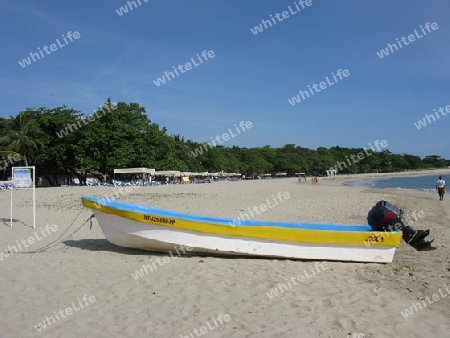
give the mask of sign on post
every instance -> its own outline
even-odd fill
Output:
[[[35,189],[35,166],[29,167],[12,167],[12,177],[11,200],[11,221],[10,225],[12,229],[13,213],[13,189],[32,189],[33,201],[33,229],[35,229],[36,218]]]

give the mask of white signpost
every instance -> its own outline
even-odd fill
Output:
[[[33,229],[35,229],[36,219],[36,214],[35,191],[35,166],[29,167],[12,167],[12,176],[11,199],[11,221],[10,225],[12,229],[13,213],[13,189],[32,189],[33,199]]]

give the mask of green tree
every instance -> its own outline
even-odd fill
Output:
[[[37,150],[42,143],[36,138],[40,132],[38,125],[35,119],[31,118],[30,114],[26,111],[20,113],[17,117],[10,120],[9,122],[9,126],[4,136],[0,138],[0,145],[6,149],[4,150],[16,152],[21,155],[22,159],[24,160],[25,166],[29,166],[28,157],[32,155]]]
[[[185,140],[181,135],[170,135],[165,127],[161,127],[148,119],[144,108],[138,104],[121,102],[117,106],[107,100],[105,105],[89,116],[66,106],[54,108],[27,109],[14,117],[0,119],[0,149],[8,152],[0,152],[0,160],[9,154],[16,152],[20,154],[26,165],[33,163],[42,174],[66,174],[68,178],[75,173],[83,182],[88,172],[100,174],[112,174],[113,168],[136,167],[146,167],[161,170],[239,172],[249,176],[265,173],[287,172],[290,176],[297,172],[305,172],[311,175],[325,174],[326,170],[337,166],[340,173],[357,173],[378,170],[383,172],[449,166],[450,162],[437,155],[426,156],[423,160],[418,156],[406,154],[398,155],[386,150],[366,153],[364,149],[336,147],[327,148],[323,147],[312,150],[291,144],[287,144],[280,148],[272,148],[268,145],[249,149],[245,147],[203,147],[201,143]],[[194,149],[203,149],[201,154],[193,155]],[[363,159],[358,158],[359,153],[365,154]],[[345,164],[340,170],[340,164]]]
[[[437,155],[427,155],[423,160],[423,162],[427,164],[429,167],[438,168],[442,168],[446,166],[446,160],[441,157]]]

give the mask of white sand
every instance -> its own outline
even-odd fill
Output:
[[[92,214],[81,206],[80,197],[84,195],[102,196],[113,192],[113,188],[101,187],[47,188],[37,189],[37,230],[48,224],[56,224],[59,230],[22,251],[35,250],[55,240],[68,229],[58,244],[41,253],[14,253],[0,261],[0,301],[2,313],[0,317],[0,337],[321,337],[348,337],[350,333],[360,333],[368,337],[450,337],[450,298],[443,297],[405,319],[400,313],[413,304],[440,291],[447,294],[444,284],[450,285],[450,217],[444,213],[450,207],[450,195],[441,203],[435,193],[408,192],[395,190],[375,190],[343,186],[341,179],[321,180],[318,185],[300,184],[294,179],[216,183],[199,185],[142,187],[121,198],[130,202],[189,213],[236,218],[242,212],[259,205],[279,192],[289,192],[291,198],[256,217],[262,220],[365,224],[368,210],[381,198],[399,205],[406,212],[423,211],[426,216],[413,224],[420,229],[430,228],[438,250],[419,253],[403,242],[398,249],[392,264],[369,264],[342,262],[326,262],[326,269],[270,299],[266,294],[278,284],[309,271],[316,262],[271,259],[206,257],[197,256],[176,258],[137,280],[131,274],[145,265],[168,256],[113,246],[105,240],[95,220],[92,231],[86,224],[69,239],[66,238]],[[0,251],[34,235],[33,229],[17,221],[9,228],[6,221],[0,223]],[[28,225],[32,224],[30,191],[17,191],[15,195],[15,218]],[[74,313],[63,318],[38,332],[34,326],[63,309],[75,307]],[[0,219],[9,219],[9,192],[0,190]],[[85,295],[95,297],[95,301],[81,308],[78,302]],[[218,315],[229,315],[230,321],[219,324]],[[70,224],[81,211],[75,223]],[[203,325],[207,333],[200,332]]]

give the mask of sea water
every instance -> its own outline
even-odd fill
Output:
[[[439,175],[434,175],[415,176],[403,177],[396,177],[385,179],[384,178],[380,179],[360,180],[361,181],[348,182],[347,184],[351,186],[358,186],[378,188],[399,189],[409,189],[425,191],[435,191],[436,182]],[[443,175],[443,179],[447,181],[450,179],[450,177],[448,178]]]

